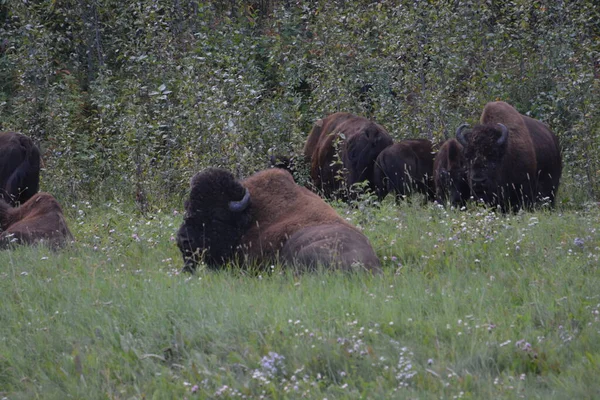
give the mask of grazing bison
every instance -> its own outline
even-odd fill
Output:
[[[463,154],[463,147],[456,139],[452,138],[443,143],[437,153],[434,162],[434,174],[435,198],[441,204],[449,203],[453,206],[459,207],[464,205],[470,196],[470,189],[468,183],[466,172],[466,167]]]
[[[280,169],[269,169],[255,174],[242,181],[237,181],[230,172],[215,168],[210,168],[197,174],[192,178],[190,195],[185,205],[185,217],[177,235],[177,243],[184,259],[184,271],[193,272],[202,257],[210,268],[218,268],[229,261],[263,264],[280,260],[287,264],[313,267],[320,265],[349,270],[359,267],[369,270],[380,271],[379,261],[366,237],[342,218],[318,196],[307,189],[296,184],[289,173]]]
[[[0,197],[14,206],[25,202],[38,192],[39,188],[40,160],[40,154],[39,150],[32,140],[26,136],[15,132],[2,132],[0,135]]]
[[[5,201],[0,199],[0,248],[5,248],[14,244],[26,244],[43,243],[54,249],[62,247],[74,239],[67,226],[61,207],[55,198],[47,193],[37,193],[19,207],[13,207]]]
[[[426,139],[408,139],[393,144],[383,150],[376,159],[374,171],[374,182],[376,193],[381,201],[389,192],[394,192],[398,198],[417,192],[424,193],[429,199],[434,200],[433,177],[433,166],[434,160],[432,142]]]
[[[501,207],[503,211],[531,208],[535,203],[546,202],[554,204],[562,170],[562,164],[558,138],[542,123],[520,114],[510,105],[504,102],[491,102],[486,105],[480,119],[480,124],[465,133],[462,128],[457,131],[457,138],[464,147],[464,155],[468,166],[467,171],[468,182],[472,193],[477,199],[481,199],[488,204]]]
[[[306,160],[310,165],[311,178],[315,187],[323,192],[326,197],[332,197],[339,194],[341,188],[349,188],[356,183],[367,181],[370,188],[374,191],[373,177],[375,160],[381,151],[393,143],[392,138],[383,127],[367,119],[348,113],[335,113],[315,123],[304,147],[304,155]]]

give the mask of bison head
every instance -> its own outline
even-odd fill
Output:
[[[250,223],[250,193],[230,172],[215,168],[210,168],[195,175],[191,181],[191,191],[189,199],[185,202],[185,216],[184,221],[177,234],[177,243],[184,259],[184,271],[194,272],[197,262],[203,257],[207,265],[214,268],[232,259],[241,237]]]
[[[482,199],[484,202],[492,204],[497,202],[499,193],[499,189],[501,182],[501,164],[506,153],[508,138],[508,128],[502,124],[488,125],[477,125],[471,130],[464,133],[464,128],[468,126],[464,124],[457,128],[456,139],[465,147],[463,152],[466,164],[467,177],[472,194],[478,199]]]

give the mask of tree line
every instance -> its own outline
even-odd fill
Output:
[[[242,177],[265,167],[270,153],[298,153],[314,121],[336,111],[348,111],[374,119],[398,139],[424,137],[441,143],[464,121],[475,123],[487,101],[505,100],[522,112],[550,125],[561,140],[565,170],[563,201],[598,200],[600,185],[600,44],[599,8],[591,1],[396,1],[258,0],[250,1],[142,0],[131,2],[108,0],[42,0],[23,2],[0,1],[0,130],[16,130],[33,138],[42,148],[44,165],[42,188],[67,198],[102,194],[134,197],[144,209],[184,194],[191,175],[208,166],[222,166]]]

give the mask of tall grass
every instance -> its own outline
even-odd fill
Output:
[[[504,216],[476,206],[463,212],[415,202],[396,205],[386,202],[379,207],[356,208],[338,207],[340,213],[365,230],[384,264],[385,273],[381,276],[321,273],[296,276],[275,265],[273,272],[258,276],[234,270],[202,272],[194,276],[179,275],[180,257],[172,237],[181,219],[173,210],[161,211],[145,218],[134,216],[132,205],[114,203],[95,206],[84,202],[66,207],[77,244],[58,254],[43,248],[21,248],[0,253],[0,291],[4,297],[0,309],[0,393],[8,399],[42,399],[217,398],[594,398],[600,395],[600,297],[599,293],[600,213],[597,209],[528,213]]]

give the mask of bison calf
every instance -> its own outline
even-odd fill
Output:
[[[435,196],[437,201],[441,204],[446,204],[449,202],[452,206],[459,207],[464,205],[470,196],[470,191],[467,179],[466,171],[466,167],[463,154],[463,147],[456,139],[452,138],[443,143],[437,153],[434,160],[434,176]]]
[[[14,208],[5,201],[0,199],[0,248],[5,248],[14,244],[28,244],[43,243],[54,249],[61,247],[73,240],[72,235],[67,226],[61,207],[55,198],[47,193],[38,193],[19,207]]]
[[[434,197],[433,182],[433,152],[432,143],[426,139],[409,139],[395,143],[383,150],[376,159],[374,173],[374,182],[377,195],[381,201],[389,192],[394,192],[398,198],[417,192],[425,194],[432,201]]]
[[[186,202],[184,221],[177,234],[177,242],[184,259],[184,271],[193,272],[201,258],[212,268],[218,268],[231,261],[235,261],[245,264],[264,264],[280,260],[289,265],[299,264],[311,267],[319,265],[350,270],[359,267],[379,272],[379,261],[366,237],[342,218],[318,196],[307,189],[296,184],[289,172],[279,169],[271,169],[259,172],[242,181],[237,181],[230,172],[220,169],[210,168],[192,177],[190,197]]]

